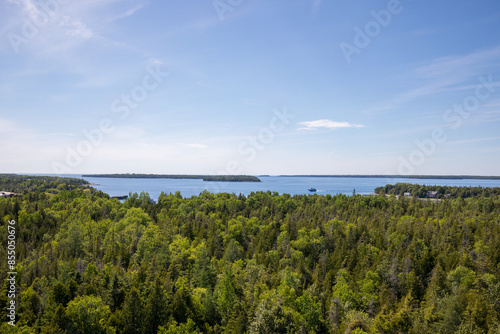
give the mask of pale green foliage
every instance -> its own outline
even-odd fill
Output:
[[[249,329],[249,334],[265,334],[274,333],[279,334],[298,333],[297,329],[295,325],[293,312],[289,309],[283,306],[281,301],[274,295],[272,295],[261,301],[258,307]]]
[[[105,323],[107,321],[111,312],[109,308],[100,297],[92,296],[80,296],[68,303],[66,313],[70,320],[74,322],[82,334],[107,334],[114,333],[114,330]]]
[[[277,289],[278,292],[285,302],[286,303],[290,304],[295,301],[296,297],[296,292],[298,288],[299,278],[300,278],[298,274],[294,272],[287,266],[282,274],[281,282]]]
[[[361,308],[367,309],[371,303],[378,303],[378,293],[381,281],[380,276],[376,273],[370,270],[366,274],[364,279],[358,284],[360,288],[361,296]]]
[[[351,310],[351,311],[347,312],[346,317],[346,322],[347,326],[346,333],[366,333],[370,331],[373,321],[373,319],[369,317],[369,315],[363,312]]]
[[[470,289],[473,285],[475,280],[475,275],[474,271],[463,266],[458,266],[457,268],[450,272],[448,276],[448,280],[452,283],[453,288],[456,290],[466,290]]]
[[[158,334],[188,334],[199,333],[196,329],[196,324],[190,319],[188,319],[187,323],[178,324],[177,322],[173,321],[166,327],[160,326],[159,329]]]
[[[161,241],[159,237],[160,231],[158,225],[149,225],[146,229],[138,243],[138,255],[140,260],[145,261],[150,260],[161,246]]]
[[[318,228],[311,230],[305,228],[299,229],[299,235],[297,240],[291,242],[292,246],[296,249],[301,251],[307,256],[309,253],[314,252],[322,248],[324,243],[324,237],[320,235],[322,234]]]
[[[347,310],[354,309],[358,307],[360,298],[359,294],[354,291],[353,290],[350,285],[351,279],[349,275],[345,269],[340,269],[337,275],[337,284],[334,285],[333,290],[332,297],[337,298],[340,302],[342,307]]]
[[[26,326],[17,326],[19,325],[14,326],[10,325],[6,322],[4,322],[0,327],[0,333],[5,334],[35,334],[36,332],[34,329]]]

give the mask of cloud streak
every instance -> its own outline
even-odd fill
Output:
[[[134,7],[108,20],[110,22],[111,22],[128,17],[133,15],[134,13],[143,8],[149,3],[147,2],[136,5],[135,7]]]
[[[302,122],[297,123],[302,126],[304,126],[298,129],[299,130],[310,130],[327,129],[350,128],[360,128],[365,127],[364,125],[345,122],[333,121],[334,120],[325,119],[322,119],[318,120]]]
[[[414,71],[418,76],[431,79],[440,79],[452,76],[458,80],[463,80],[483,72],[485,67],[489,68],[493,67],[499,63],[500,51],[500,45],[493,48],[476,51],[465,55],[441,57],[436,59],[430,63],[419,67]]]
[[[108,31],[106,24],[133,15],[138,11],[146,7],[148,2],[141,3],[119,14],[115,14],[112,18],[107,20],[103,18],[115,12],[116,6],[121,0],[91,0],[79,2],[69,2],[56,1],[54,6],[49,6],[43,2],[32,0],[7,0],[15,6],[9,22],[0,23],[0,33],[11,32],[21,36],[21,44],[16,44],[17,48],[22,47],[25,52],[25,45],[31,45],[31,54],[43,55],[63,54],[78,47],[91,40],[100,42],[107,47],[113,47],[124,48],[124,46],[105,37],[102,33]],[[25,22],[34,27],[34,32],[29,36],[25,36],[22,29]]]
[[[410,76],[414,81],[421,82],[418,86],[409,90],[402,92],[394,98],[375,105],[364,111],[371,114],[371,113],[389,110],[397,108],[406,103],[425,97],[437,94],[458,91],[463,91],[477,86],[477,77],[494,71],[500,64],[500,45],[492,48],[480,50],[464,55],[441,57],[412,70]]]

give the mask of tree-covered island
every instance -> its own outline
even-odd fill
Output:
[[[255,176],[241,175],[193,175],[161,174],[86,174],[81,177],[90,177],[113,178],[136,178],[159,179],[202,179],[203,181],[224,182],[262,182],[259,178]]]

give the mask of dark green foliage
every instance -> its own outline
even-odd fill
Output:
[[[194,284],[199,287],[208,289],[212,289],[215,287],[217,271],[213,267],[210,261],[210,257],[207,251],[206,247],[202,247],[194,263],[193,270],[193,276]]]
[[[58,282],[54,284],[53,289],[53,295],[54,301],[56,305],[61,304],[65,307],[70,300],[71,300],[69,290],[66,285],[65,285],[60,282]]]
[[[167,305],[166,300],[161,283],[159,277],[157,277],[151,287],[151,290],[148,296],[147,301],[146,308],[144,314],[144,333],[157,333],[159,327],[166,322],[167,318]]]
[[[142,333],[143,328],[144,312],[144,304],[141,296],[139,291],[133,286],[130,291],[127,295],[125,301],[122,314],[123,318],[122,320],[123,330],[123,334],[138,334]]]

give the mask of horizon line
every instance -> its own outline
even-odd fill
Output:
[[[403,178],[408,179],[412,178],[417,179],[495,179],[500,179],[500,175],[479,175],[457,174],[424,174],[406,175],[392,174],[388,175],[380,174],[179,174],[175,173],[171,174],[153,173],[78,173],[72,174],[64,173],[60,174],[50,173],[0,173],[0,175],[45,175],[49,176],[66,175],[77,175],[89,177],[101,175],[165,175],[176,176],[180,175],[189,176],[245,176],[268,177],[333,177],[372,178]]]

